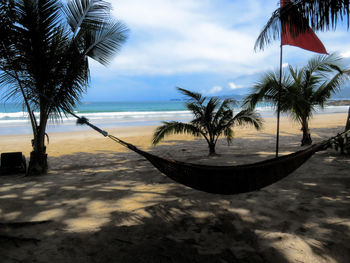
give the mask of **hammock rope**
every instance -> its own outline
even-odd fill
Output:
[[[143,150],[114,136],[92,124],[84,117],[79,117],[74,114],[73,115],[78,118],[78,124],[85,124],[105,136],[144,157],[156,168],[166,176],[179,183],[195,189],[209,193],[228,195],[236,194],[258,190],[274,183],[284,178],[301,166],[305,162],[316,152],[327,149],[330,145],[331,141],[350,132],[349,130],[302,150],[294,153],[250,164],[231,166],[217,166],[205,165],[182,162],[157,156]]]

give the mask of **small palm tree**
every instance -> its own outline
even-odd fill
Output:
[[[153,138],[153,145],[158,144],[166,135],[173,134],[187,133],[198,137],[203,136],[208,144],[210,156],[211,155],[215,154],[215,147],[219,136],[224,135],[226,138],[228,143],[231,143],[234,135],[232,128],[235,125],[241,125],[248,124],[253,125],[256,129],[260,129],[262,126],[262,120],[259,114],[250,110],[243,110],[234,116],[233,108],[229,107],[235,105],[237,102],[231,99],[226,99],[222,101],[216,97],[207,98],[198,93],[187,90],[186,89],[178,88],[181,93],[189,97],[189,101],[186,104],[187,109],[193,113],[194,119],[189,123],[178,122],[174,121],[168,122],[163,122],[163,125],[158,127],[155,132]]]
[[[328,56],[319,55],[312,58],[307,65],[299,69],[289,66],[289,71],[287,75],[282,76],[282,87],[279,86],[279,73],[271,72],[266,73],[263,77],[255,86],[252,93],[244,99],[244,104],[249,106],[252,110],[258,102],[263,100],[271,102],[277,106],[278,101],[280,98],[280,108],[281,112],[289,113],[293,119],[300,123],[303,134],[301,145],[310,145],[312,142],[309,126],[309,121],[311,118],[316,106],[323,108],[326,102],[330,97],[332,93],[338,91],[344,81],[349,77],[350,70],[341,69],[340,58],[333,54]]]

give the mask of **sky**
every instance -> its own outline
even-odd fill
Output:
[[[279,41],[274,42],[262,51],[254,51],[254,44],[261,30],[273,12],[278,6],[277,0],[131,0],[108,0],[113,6],[112,15],[125,23],[129,29],[129,36],[119,53],[106,68],[94,61],[90,61],[91,79],[87,92],[83,97],[83,101],[109,101],[168,100],[182,97],[175,88],[179,87],[199,92],[209,96],[239,94],[246,93],[265,71],[278,69],[279,61]],[[340,24],[335,31],[316,33],[329,52],[337,52],[345,58],[350,58],[350,31]],[[283,65],[302,66],[315,54],[296,47],[284,46],[283,51]]]

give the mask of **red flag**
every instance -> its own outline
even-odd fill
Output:
[[[284,23],[282,26],[282,45],[290,45],[295,46],[314,52],[324,54],[328,54],[323,44],[322,43],[310,27],[304,32],[299,34],[295,37],[291,32],[295,31],[293,24],[289,23]],[[290,0],[281,0],[281,7],[282,7],[290,2]]]

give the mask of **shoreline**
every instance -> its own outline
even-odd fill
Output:
[[[106,150],[107,151],[123,151],[123,147],[109,140],[89,127],[85,126],[84,130],[78,131],[69,131],[48,133],[49,137],[49,143],[47,146],[47,152],[49,156],[58,156],[64,154],[70,154],[76,152],[94,152]],[[151,141],[153,132],[157,126],[131,126],[108,128],[105,129],[108,133],[121,138],[127,139],[132,143],[136,145],[147,149],[151,147]],[[318,134],[317,130],[326,127],[334,129],[334,134],[329,136],[337,135],[345,125],[347,114],[343,113],[332,113],[330,114],[314,115],[310,122],[310,128],[313,139],[316,141],[320,138],[327,138],[322,133]],[[32,134],[16,134],[14,135],[0,135],[0,146],[1,152],[7,152],[22,151],[27,158],[31,150],[31,144]],[[251,127],[234,127],[235,137],[233,143],[234,146],[235,138],[254,136],[259,136],[263,134],[275,136],[276,125],[276,121],[275,117],[264,118],[264,126],[261,131],[257,131]],[[280,121],[280,135],[297,134],[301,137],[301,131],[298,123],[294,122],[288,117],[283,116]],[[196,140],[194,136],[182,134],[183,135],[172,135],[165,138],[159,145],[163,144],[170,140],[183,140],[187,141]],[[296,145],[300,142],[295,141]],[[280,145],[283,149],[283,144]]]
[[[105,129],[109,129],[115,127],[128,127],[151,126],[159,126],[162,121],[167,121],[172,120],[186,122],[190,121],[192,116],[189,111],[183,110],[185,111],[170,111],[148,112],[109,112],[83,113],[77,114],[82,117],[86,117],[95,125]],[[30,134],[32,129],[28,119],[19,120],[13,119],[5,114],[0,115],[0,136],[4,135],[21,134]],[[47,128],[48,133],[84,131],[89,129],[85,126],[76,125],[76,119],[72,116],[68,116],[68,118],[64,118],[55,122],[49,122]],[[314,116],[344,113],[348,112],[348,106],[327,106],[324,111],[319,109],[314,112]],[[263,119],[276,118],[273,108],[267,106],[258,108],[256,112],[260,113]],[[281,117],[288,115],[281,113]]]

